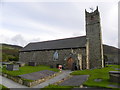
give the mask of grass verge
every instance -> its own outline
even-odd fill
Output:
[[[5,86],[1,84],[0,85],[0,90],[8,90],[10,89]]]
[[[108,65],[107,67],[100,69],[85,70],[79,71],[75,71],[70,74],[73,75],[90,75],[87,81],[86,82],[85,81],[83,85],[91,87],[99,87],[112,88],[112,87],[107,86],[110,85],[120,85],[120,84],[111,82],[109,82],[109,71],[118,71],[114,69],[117,68],[119,68],[120,66],[120,65]],[[94,81],[96,79],[102,79],[102,81],[98,82]]]
[[[26,66],[20,67],[18,71],[10,71],[6,70],[5,66],[2,70],[2,72],[12,76],[16,76],[26,74],[40,71],[45,70],[49,70],[57,72],[60,71],[56,68],[51,68],[48,66],[38,65],[40,66]]]

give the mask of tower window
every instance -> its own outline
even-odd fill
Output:
[[[91,20],[93,20],[94,16],[91,16]]]

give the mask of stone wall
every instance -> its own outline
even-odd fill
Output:
[[[58,65],[56,64],[61,64],[65,67],[66,67],[67,59],[71,57],[73,58],[77,65],[80,65],[78,55],[81,56],[82,62],[82,69],[86,69],[86,49],[84,48],[80,48],[76,49],[68,49],[56,50],[52,50],[38,51],[24,52],[20,52],[19,57],[19,61],[24,62],[27,64],[31,61],[32,62],[36,62],[38,66],[39,65],[46,65],[50,66],[55,67]],[[53,56],[56,51],[57,51],[58,55],[58,60],[54,60],[53,57]]]

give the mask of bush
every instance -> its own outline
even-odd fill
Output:
[[[8,56],[4,53],[2,53],[2,61],[8,61]]]
[[[8,55],[8,60],[11,61],[18,61],[18,57],[16,57],[12,55]]]

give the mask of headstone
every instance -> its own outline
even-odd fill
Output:
[[[120,68],[115,68],[115,70],[120,70]]]
[[[42,79],[55,74],[56,72],[48,70],[42,70],[44,71],[40,71],[27,74],[19,75],[19,77],[26,79],[35,80]]]
[[[109,71],[110,81],[113,82],[120,83],[120,79],[119,81],[120,75],[120,71]]]
[[[101,79],[94,79],[95,82],[101,82],[103,80]]]
[[[19,65],[19,67],[25,66],[25,63],[21,62],[20,62],[15,63]]]
[[[15,64],[7,64],[7,70],[13,71],[18,70],[19,70],[19,65]]]
[[[36,62],[29,62],[28,65],[31,66],[36,66]]]

